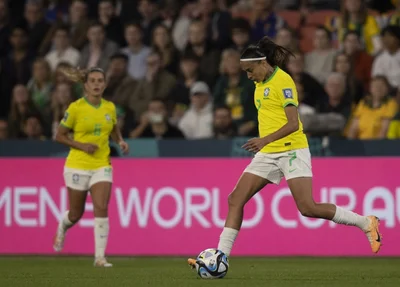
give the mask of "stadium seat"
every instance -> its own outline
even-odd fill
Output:
[[[368,14],[375,17],[379,16],[382,14],[378,11],[373,9],[368,9]]]
[[[300,50],[304,53],[310,52],[313,48],[313,41],[314,35],[316,28],[316,26],[302,26],[300,30],[300,36],[299,34],[300,40],[300,44],[299,42]]]
[[[329,18],[340,15],[341,14],[337,11],[333,10],[318,10],[310,13],[307,17],[306,24],[305,22],[306,25],[325,26],[327,19],[328,18]]]
[[[289,27],[293,29],[297,29],[300,23],[301,17],[300,13],[298,11],[282,10],[283,11],[279,11],[277,14],[285,20]]]
[[[249,20],[250,20],[251,16],[251,12],[250,11],[247,11],[243,12],[236,12],[232,13],[232,18],[243,18]]]

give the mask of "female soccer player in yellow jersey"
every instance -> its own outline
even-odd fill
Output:
[[[285,177],[298,209],[304,217],[321,218],[334,221],[335,223],[356,226],[365,232],[370,243],[373,252],[377,254],[381,245],[381,236],[378,229],[379,219],[374,216],[362,216],[329,203],[315,203],[312,194],[312,182],[311,159],[307,138],[304,133],[297,109],[298,101],[296,87],[291,77],[279,67],[284,66],[291,52],[271,41],[268,37],[264,37],[257,45],[250,45],[243,53],[240,60],[241,67],[246,72],[249,79],[255,82],[256,88],[254,98],[254,102],[258,111],[259,137],[250,140],[243,146],[246,150],[256,153],[251,162],[244,171],[233,191],[228,198],[229,209],[224,228],[221,234],[218,249],[229,255],[242,223],[244,206],[255,194],[268,184],[279,184],[282,178]],[[197,261],[189,258],[188,263],[195,267]]]
[[[72,81],[84,83],[85,96],[72,103],[65,113],[57,132],[56,141],[66,145],[71,148],[64,167],[64,177],[69,196],[69,209],[60,222],[54,240],[54,248],[58,253],[63,248],[66,231],[79,221],[84,212],[87,194],[90,190],[93,203],[94,213],[95,259],[94,265],[100,267],[109,267],[113,266],[105,259],[105,251],[109,232],[108,205],[110,197],[113,172],[110,159],[109,137],[116,141],[125,154],[128,150],[128,145],[124,142],[117,126],[116,109],[113,103],[103,99],[102,95],[106,87],[105,72],[101,69],[92,67],[89,71],[73,70],[66,70],[65,73]],[[73,139],[68,135],[73,131]]]

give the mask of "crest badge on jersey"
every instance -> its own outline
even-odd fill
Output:
[[[105,114],[105,117],[107,121],[111,121],[111,116],[109,114]]]
[[[264,91],[264,98],[268,97],[270,90],[270,88],[266,88]]]
[[[293,99],[293,93],[291,88],[286,88],[288,89],[283,89],[284,97],[286,99]]]

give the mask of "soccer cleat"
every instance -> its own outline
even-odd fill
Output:
[[[95,267],[112,267],[113,265],[111,263],[107,262],[106,258],[96,258],[94,264]]]
[[[195,259],[189,258],[187,261],[189,265],[192,269],[195,269],[197,264],[197,261]]]
[[[378,217],[374,216],[368,216],[370,223],[367,230],[365,231],[364,231],[370,243],[371,247],[373,253],[378,253],[382,244],[381,242],[382,238],[382,236],[379,231],[379,223],[380,221]]]
[[[65,237],[65,233],[59,230],[57,230],[57,232],[55,236],[54,235],[53,244],[53,249],[57,252],[61,252],[64,246]]]

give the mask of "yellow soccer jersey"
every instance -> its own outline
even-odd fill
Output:
[[[264,137],[275,132],[287,123],[287,118],[284,109],[286,106],[291,104],[297,107],[298,105],[298,99],[296,87],[292,79],[288,74],[277,67],[268,80],[256,84],[255,96],[254,98],[256,107],[258,111],[259,133],[259,137]],[[267,153],[277,153],[295,149],[308,148],[308,140],[303,132],[303,127],[299,118],[299,130],[286,137],[271,143],[264,147],[260,152]]]
[[[61,125],[72,130],[74,140],[78,142],[95,144],[99,147],[94,154],[88,154],[80,150],[72,148],[67,158],[65,166],[69,168],[88,170],[92,170],[111,165],[109,155],[110,155],[109,140],[110,135],[117,121],[115,105],[111,102],[102,99],[99,106],[93,106],[85,98],[81,98],[71,104],[67,110],[61,122]]]

